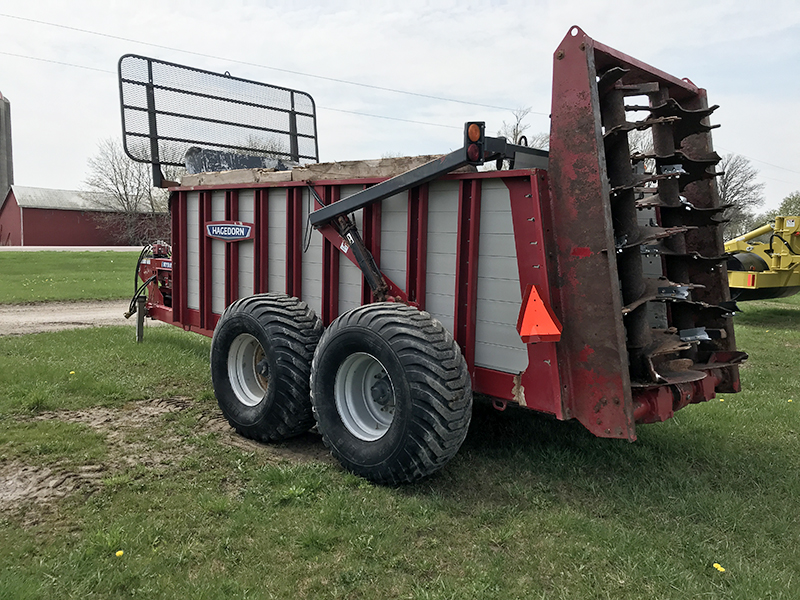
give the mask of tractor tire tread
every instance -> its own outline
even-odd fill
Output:
[[[248,424],[237,422],[220,400],[219,405],[226,419],[236,432],[244,437],[262,442],[274,442],[297,436],[309,430],[314,424],[309,392],[310,372],[313,354],[322,332],[322,323],[304,301],[278,293],[266,293],[247,297],[232,303],[224,312],[218,325],[235,316],[242,316],[253,320],[267,331],[271,349],[276,353],[279,370],[274,400],[266,416],[256,423]]]
[[[377,303],[360,307],[345,314],[331,324],[323,335],[314,357],[311,372],[312,406],[323,441],[337,459],[348,469],[377,483],[392,485],[414,481],[432,474],[451,460],[465,439],[471,417],[472,401],[471,378],[459,346],[442,324],[428,313],[406,305],[394,303]],[[320,361],[327,343],[340,331],[351,328],[364,328],[379,334],[391,347],[404,369],[412,399],[412,417],[402,449],[391,463],[377,468],[361,469],[342,455],[319,419],[318,403],[329,400],[315,396],[315,385]]]

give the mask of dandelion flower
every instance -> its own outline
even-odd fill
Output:
[[[75,373],[74,369],[73,371],[70,371],[69,373],[70,375],[74,375]]]
[[[714,563],[713,566],[714,568],[720,572],[724,572],[727,570],[718,563]]]
[[[119,550],[114,554],[118,557],[121,557],[124,553],[124,551],[123,550]],[[714,565],[717,566],[719,565]]]
[[[720,402],[724,402],[724,398],[720,398],[719,402],[720,400]]]

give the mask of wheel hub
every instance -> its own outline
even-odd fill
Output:
[[[263,348],[256,338],[249,334],[244,333],[237,336],[231,344],[228,359],[228,375],[231,386],[238,400],[246,406],[255,406],[261,402],[265,395],[269,384],[269,365]]]
[[[391,402],[391,408],[394,409],[392,390],[390,382],[388,381],[385,373],[381,373],[374,376],[378,381],[371,386],[370,391],[372,400],[383,408],[380,410],[386,410]]]
[[[367,353],[355,353],[344,360],[337,370],[334,388],[335,404],[344,425],[351,434],[360,439],[367,441],[374,441],[383,437],[393,422],[395,410],[395,392],[391,379],[382,363],[375,357]]]

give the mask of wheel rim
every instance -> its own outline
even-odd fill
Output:
[[[261,402],[267,391],[269,380],[268,366],[263,348],[256,338],[249,334],[241,334],[236,337],[231,345],[228,357],[228,377],[232,388],[239,401],[246,406],[255,406]]]
[[[372,355],[365,353],[357,353],[348,357],[338,368],[335,380],[334,391],[336,407],[344,425],[350,433],[361,440],[374,441],[381,438],[389,428],[394,418],[395,408],[395,391],[391,380],[384,366]]]

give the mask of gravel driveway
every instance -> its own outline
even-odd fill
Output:
[[[0,305],[0,336],[11,335],[19,335],[59,330],[111,325],[126,325],[135,326],[135,315],[126,320],[122,314],[128,309],[129,301],[123,300],[107,301],[61,302],[54,302],[20,305]],[[148,319],[145,326],[161,323]]]

